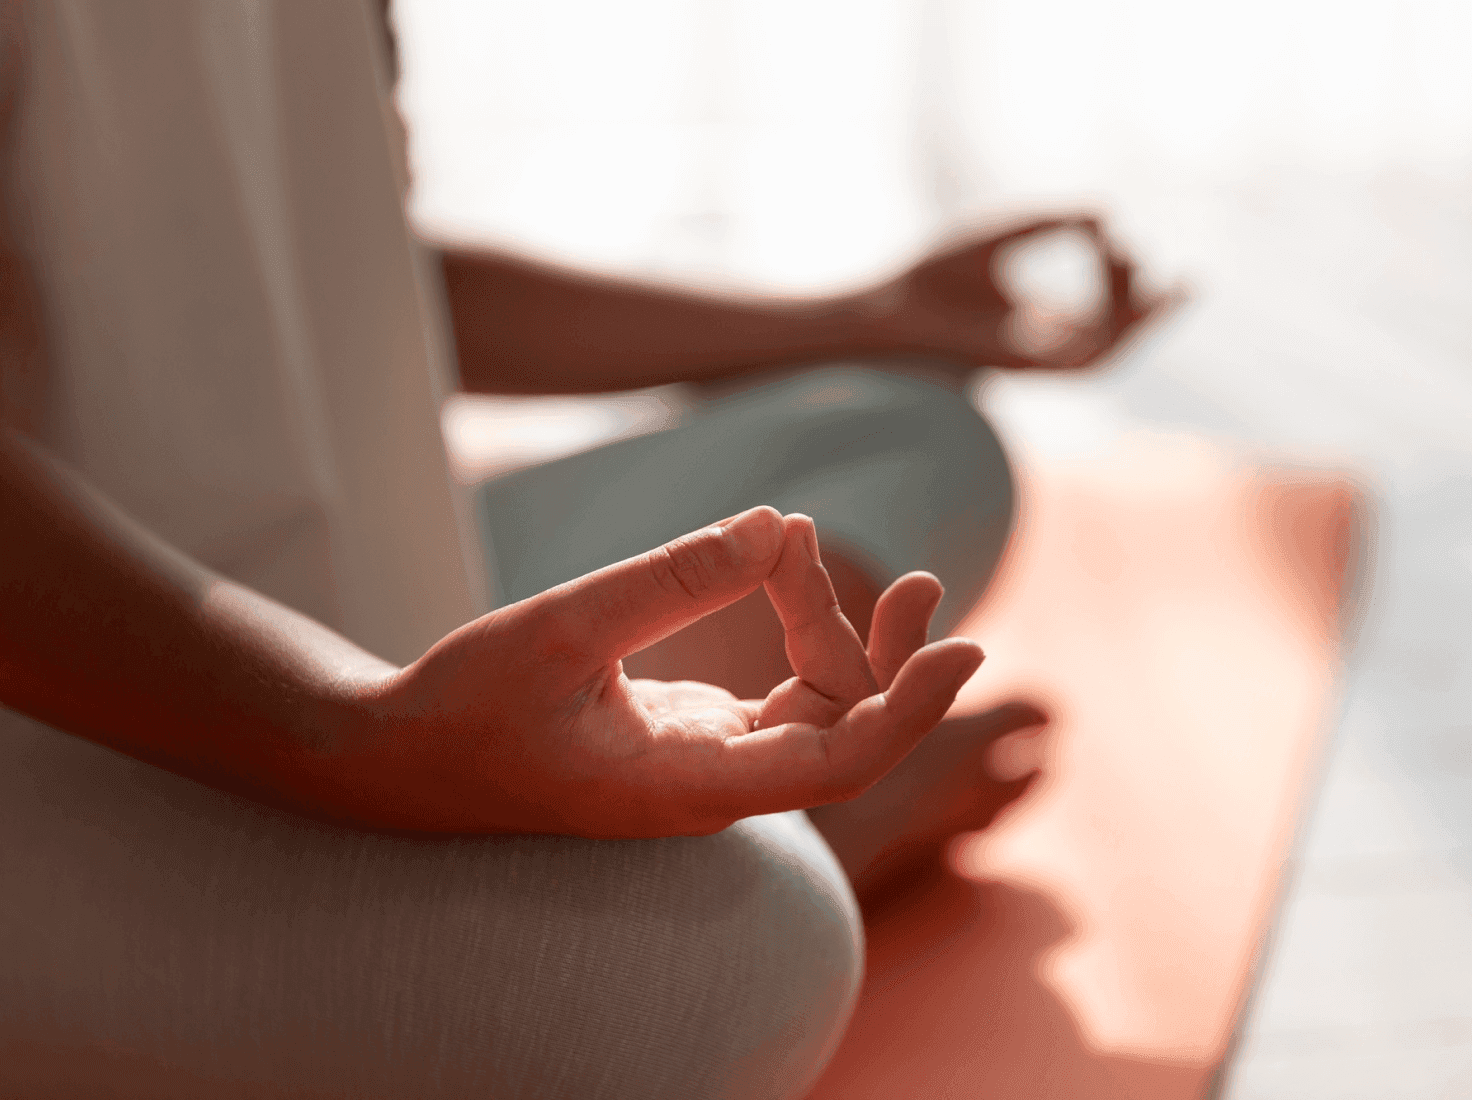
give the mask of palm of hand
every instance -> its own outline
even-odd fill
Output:
[[[504,609],[449,636],[388,686],[383,703],[388,718],[378,744],[360,754],[358,800],[398,809],[374,823],[433,831],[566,833],[594,837],[693,835],[718,831],[741,817],[815,805],[852,797],[876,781],[938,722],[981,658],[974,643],[954,638],[925,647],[926,626],[941,593],[929,574],[911,574],[896,581],[876,605],[868,652],[842,614],[818,557],[811,519],[756,509],[723,528],[711,528]],[[739,700],[712,685],[628,680],[620,659],[749,592],[763,583],[784,626],[788,659],[797,674],[762,701]]]

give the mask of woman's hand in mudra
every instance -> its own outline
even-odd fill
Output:
[[[1056,370],[1088,368],[1112,356],[1146,324],[1183,302],[1186,292],[1182,285],[1163,293],[1147,293],[1140,288],[1136,265],[1125,250],[1107,235],[1098,216],[1082,215],[1032,218],[988,231],[967,233],[927,256],[897,277],[855,297],[854,309],[877,328],[882,346],[952,362],[957,371],[968,372],[979,367]],[[1048,314],[1008,289],[1001,269],[1009,252],[1029,240],[1069,232],[1087,241],[1098,263],[1102,298],[1081,316],[1067,317]]]
[[[841,612],[817,553],[812,520],[760,508],[492,613],[450,634],[412,665],[389,677],[372,697],[362,726],[345,732],[320,766],[327,813],[373,827],[435,832],[552,833],[604,838],[709,834],[747,816],[819,805],[856,796],[892,768],[937,724],[983,657],[973,641],[952,638],[926,646],[926,627],[942,590],[930,574],[912,573],[893,583],[875,608],[867,651]],[[764,585],[784,626],[788,659],[797,674],[761,701],[744,701],[708,684],[629,681],[620,660]]]

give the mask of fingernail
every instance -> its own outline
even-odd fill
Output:
[[[802,525],[803,544],[810,558],[814,563],[821,564],[821,556],[816,531],[815,523],[809,515],[795,512],[794,516]]]
[[[770,514],[772,510],[765,506],[759,506],[739,514],[731,520],[720,525],[724,530],[732,535],[743,556],[753,560],[761,560],[776,554],[782,544],[783,530],[780,521],[773,521]]]

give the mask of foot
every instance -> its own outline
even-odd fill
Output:
[[[915,875],[939,871],[948,841],[956,834],[985,828],[999,811],[1024,790],[1031,775],[996,777],[987,769],[989,749],[1003,736],[1047,723],[1047,714],[1033,704],[1017,700],[978,715],[947,719],[889,774],[857,799],[810,809],[807,814],[827,840],[847,872],[861,903],[869,911],[909,884]]]

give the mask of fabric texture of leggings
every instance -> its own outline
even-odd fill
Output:
[[[746,820],[713,837],[624,842],[547,837],[421,839],[371,834],[323,825],[227,795],[3,711],[0,735],[7,761],[0,785],[0,1095],[84,1100],[289,1097],[677,1100],[705,1097],[800,1097],[836,1045],[857,994],[862,950],[857,911],[840,867],[801,812]]]

